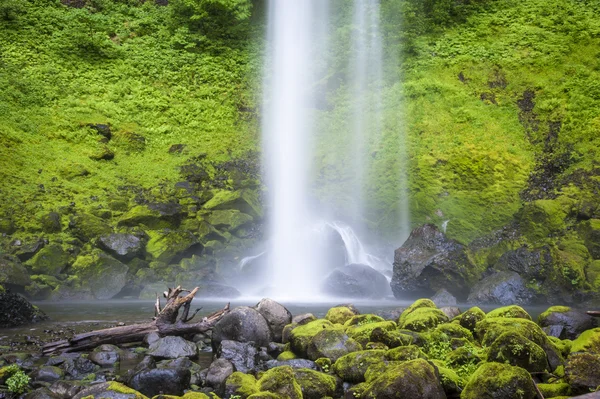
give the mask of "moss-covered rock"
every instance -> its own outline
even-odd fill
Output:
[[[77,394],[74,399],[116,398],[123,399],[148,399],[148,397],[133,389],[126,386],[127,385],[112,381],[114,382],[107,382],[94,385],[84,389]]]
[[[589,252],[594,259],[600,259],[600,219],[591,219],[581,223],[577,225],[579,234],[584,240],[586,246]]]
[[[550,335],[563,339],[576,339],[582,333],[587,330],[592,329],[596,326],[596,322],[593,317],[589,316],[585,312],[565,306],[552,306],[538,316],[538,324]]]
[[[460,325],[465,328],[473,332],[477,323],[485,318],[486,314],[478,307],[472,307],[461,315],[459,319]]]
[[[157,230],[165,228],[173,228],[178,226],[181,215],[179,214],[179,210],[165,212],[158,206],[138,205],[133,207],[120,217],[117,226],[134,226],[143,225],[150,229]]]
[[[206,218],[207,222],[219,229],[222,229],[232,231],[232,232],[245,225],[253,221],[253,217],[249,215],[243,213],[238,210],[232,209],[226,210],[213,210]]]
[[[238,397],[241,399],[246,399],[251,395],[259,392],[256,378],[252,375],[236,371],[227,378],[225,382],[224,395],[225,398]]]
[[[55,276],[59,275],[67,266],[71,256],[58,244],[53,243],[44,247],[25,263],[32,270],[33,274],[41,274]]]
[[[126,265],[95,248],[91,253],[82,255],[77,258],[72,267],[72,271],[78,276],[80,284],[78,288],[84,291],[90,292],[95,299],[110,299],[120,292],[125,285],[128,268]]]
[[[566,383],[540,383],[536,385],[542,394],[544,398],[554,398],[562,396],[570,396],[571,392],[570,385]]]
[[[329,321],[322,319],[317,319],[306,324],[294,327],[289,333],[289,340],[291,348],[295,353],[302,357],[307,357],[307,349],[312,339],[319,333],[325,329],[337,329],[342,330],[342,327],[334,325]],[[286,325],[283,335],[285,336]]]
[[[498,337],[491,345],[488,352],[488,361],[493,361],[502,363],[506,363],[523,368],[530,372],[542,372],[548,370],[548,364],[546,354],[542,348],[538,345],[519,334],[514,332],[506,332]]]
[[[597,390],[600,385],[600,354],[594,353],[572,353],[568,358],[565,369],[565,373],[567,381],[570,385],[573,395],[582,394]]]
[[[458,398],[464,387],[466,383],[455,371],[451,369],[446,367],[444,363],[438,360],[434,360],[432,363],[436,366],[439,375],[439,379],[442,386],[447,397],[454,397]]]
[[[370,365],[384,361],[387,352],[383,350],[365,350],[350,353],[339,358],[333,365],[333,370],[339,377],[348,382],[357,383],[365,381],[365,374]]]
[[[69,228],[73,234],[83,242],[87,242],[103,235],[112,233],[112,228],[102,219],[93,215],[85,213],[79,213],[72,216],[69,223]]]
[[[531,377],[527,371],[519,367],[493,362],[481,365],[467,383],[461,395],[461,399],[480,399],[484,398],[495,399],[504,399],[508,398],[517,399],[530,399],[535,398],[537,394]]]
[[[157,262],[174,263],[186,257],[190,257],[195,254],[199,254],[202,250],[202,246],[191,232],[177,230],[173,231],[147,231],[150,238],[146,246],[146,250]]]
[[[367,344],[370,340],[371,335],[374,329],[380,329],[390,331],[396,331],[397,325],[394,321],[381,321],[377,322],[369,322],[364,324],[360,324],[352,325],[346,328],[346,333],[352,338],[363,346]]]
[[[571,353],[584,352],[592,353],[596,354],[600,354],[600,327],[598,328],[591,329],[584,332],[572,342]]]
[[[362,393],[361,398],[385,398],[404,397],[430,399],[440,399],[447,398],[439,381],[439,376],[436,368],[426,361],[422,359],[416,359],[391,366],[372,380],[367,381],[367,385]]]
[[[204,204],[204,209],[211,210],[220,210],[235,209],[252,216],[252,217],[261,218],[263,214],[262,208],[260,204],[259,198],[256,192],[251,190],[240,190],[234,191],[222,190],[218,190],[210,200]]]
[[[307,347],[307,355],[308,359],[315,360],[322,358],[327,358],[334,362],[341,357],[351,352],[362,350],[362,346],[358,342],[351,338],[341,329],[326,328],[316,333],[316,334],[310,341]]]
[[[17,257],[8,255],[0,256],[0,284],[7,284],[19,286],[26,286],[30,284],[31,280],[28,272]]]
[[[288,350],[284,351],[277,356],[276,360],[281,361],[283,361],[295,359],[299,357],[292,351],[291,351]]]
[[[46,233],[56,233],[62,231],[62,224],[61,215],[57,212],[50,212],[40,216],[40,223],[42,231]]]
[[[401,316],[399,320],[399,328],[406,329],[419,332],[428,330],[436,327],[437,325],[448,321],[447,316],[437,308],[423,307],[412,310],[411,312],[405,311]]]
[[[300,386],[295,377],[294,369],[289,366],[279,366],[266,371],[257,382],[257,385],[260,391],[266,391],[281,395],[280,397],[290,399],[302,399],[302,391]]]
[[[565,220],[567,213],[565,209],[565,205],[561,199],[547,200],[543,199],[526,203],[517,216],[522,230],[531,240],[538,240],[542,241],[548,238],[550,234],[561,231],[566,227]]]
[[[427,359],[427,355],[425,355],[419,347],[415,345],[410,345],[406,346],[400,346],[386,351],[385,358],[391,361],[403,361],[412,360],[420,358],[423,359]]]
[[[388,330],[380,327],[376,327],[371,331],[370,342],[379,342],[385,345],[389,348],[394,348],[399,346],[408,345],[412,344],[415,338],[411,335],[403,333],[398,330]]]
[[[593,289],[597,291],[600,289],[600,260],[594,260],[586,265],[585,270],[586,279]]]
[[[449,352],[445,355],[445,361],[447,365],[453,367],[451,368],[457,369],[464,365],[473,364],[477,364],[481,362],[481,358],[478,355],[476,350],[471,346],[463,346],[453,350]]]
[[[495,317],[516,318],[522,318],[528,320],[532,320],[531,316],[521,307],[517,305],[509,305],[492,310],[485,316],[491,318]]]
[[[450,338],[454,338],[465,339],[469,341],[474,341],[473,335],[471,331],[463,327],[459,324],[454,322],[455,323],[447,323],[439,324],[433,332],[433,334],[442,334]]]
[[[299,369],[294,369],[294,375],[296,380],[301,387],[303,399],[320,399],[327,396],[331,397],[338,396],[341,384],[337,384],[339,380],[335,377],[324,373],[304,368]]]
[[[329,309],[325,317],[325,319],[335,324],[343,324],[354,316],[356,315],[355,310],[347,306],[337,306]]]

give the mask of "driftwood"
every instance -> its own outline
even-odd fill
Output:
[[[600,317],[600,311],[587,311],[586,313],[591,316],[596,317]]]
[[[171,335],[180,336],[208,331],[223,316],[229,312],[229,302],[224,308],[205,317],[200,322],[188,323],[200,309],[196,310],[190,317],[189,314],[191,303],[199,288],[197,287],[191,291],[185,290],[179,286],[175,288],[171,288],[163,294],[167,299],[165,306],[161,310],[160,301],[157,295],[155,307],[155,316],[151,322],[111,328],[99,330],[78,334],[70,339],[57,341],[45,344],[42,349],[43,355],[78,351],[91,349],[103,344],[118,344],[142,341],[148,333],[156,332],[162,336]],[[179,310],[183,307],[182,315],[178,320]],[[186,291],[187,295],[180,297]]]

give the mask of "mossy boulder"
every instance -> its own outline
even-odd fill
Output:
[[[398,326],[402,329],[406,329],[419,332],[428,330],[436,327],[438,324],[448,322],[448,317],[443,312],[436,308],[422,307],[423,308],[418,308],[408,312],[408,308],[400,317]]]
[[[281,397],[289,399],[302,399],[303,395],[300,385],[295,377],[294,369],[289,366],[279,366],[266,371],[257,382],[257,384],[259,391],[266,391],[281,395]]]
[[[127,266],[116,259],[97,249],[87,254],[81,255],[77,258],[72,267],[72,271],[78,276],[80,284],[79,288],[84,291],[90,292],[95,299],[110,299],[120,292],[126,284],[126,278],[128,270]]]
[[[528,238],[535,241],[537,240],[542,241],[548,238],[550,234],[565,230],[566,225],[565,220],[567,213],[565,209],[565,205],[561,199],[542,199],[526,203],[517,215],[521,230]]]
[[[325,317],[325,319],[335,324],[343,324],[354,316],[356,315],[355,310],[347,306],[337,306],[329,309]]]
[[[536,385],[542,394],[544,398],[554,398],[564,396],[568,397],[571,396],[571,389],[569,383],[540,383]]]
[[[42,231],[46,233],[56,233],[62,231],[62,224],[61,215],[57,212],[50,212],[40,216],[40,223]]]
[[[238,397],[241,399],[246,399],[251,395],[259,392],[256,378],[252,375],[236,371],[227,378],[225,382],[224,395],[225,398]]]
[[[186,257],[191,257],[195,254],[201,254],[203,246],[191,232],[174,230],[175,231],[168,230],[164,231],[147,231],[150,238],[146,246],[146,250],[152,257],[155,261],[167,263],[175,263]]]
[[[570,384],[573,394],[582,394],[597,390],[600,385],[600,354],[596,353],[572,353],[568,358],[565,369],[565,373],[567,381]]]
[[[365,381],[365,374],[367,370],[371,365],[383,362],[385,360],[386,352],[385,350],[365,350],[350,353],[339,358],[333,365],[333,370],[342,380],[353,383],[357,383]]]
[[[406,346],[400,346],[386,351],[385,358],[391,361],[403,361],[412,360],[420,358],[423,359],[427,359],[427,355],[425,355],[419,347],[415,345],[410,345]]]
[[[140,205],[134,206],[121,216],[117,224],[119,226],[134,226],[143,225],[150,229],[157,230],[165,228],[174,228],[178,226],[181,219],[183,217],[181,209],[179,205],[174,203],[155,203],[157,204]]]
[[[453,398],[458,398],[464,387],[466,383],[455,371],[445,366],[444,362],[437,360],[431,361],[436,367],[438,371],[439,377],[440,382],[447,397]]]
[[[416,359],[388,367],[385,371],[372,380],[368,381],[366,386],[360,398],[389,398],[400,397],[430,399],[445,399],[446,395],[440,382],[437,370],[433,365],[422,359]]]
[[[252,190],[240,190],[234,191],[222,190],[214,191],[214,196],[209,201],[204,204],[204,209],[211,210],[225,210],[234,209],[257,218],[262,218],[263,213],[258,194]]]
[[[378,322],[373,322],[362,324],[353,325],[346,328],[346,333],[352,338],[363,346],[367,344],[370,340],[371,335],[374,329],[381,329],[389,331],[395,331],[398,325],[393,321],[380,321]]]
[[[545,371],[549,368],[545,352],[540,346],[529,340],[518,333],[512,332],[506,332],[498,337],[492,344],[488,351],[488,361],[493,361],[502,363],[506,363],[523,368],[530,372],[541,372]]]
[[[517,305],[509,305],[492,310],[485,316],[491,318],[495,317],[516,318],[522,318],[528,320],[532,320],[531,316],[521,307]]]
[[[582,333],[587,330],[593,329],[596,325],[596,320],[582,311],[563,306],[552,306],[538,316],[538,323],[548,334],[561,339],[576,339]]]
[[[571,349],[571,353],[584,352],[598,354],[600,354],[600,327],[588,330],[579,335],[572,343]]]
[[[312,360],[316,360],[320,358],[327,358],[334,362],[341,357],[351,352],[362,350],[362,346],[358,342],[351,338],[341,329],[327,328],[319,331],[312,338],[309,343],[306,351],[308,359]]]
[[[326,397],[340,397],[339,393],[341,386],[340,381],[334,376],[306,368],[299,369],[294,369],[294,376],[301,388],[303,399],[320,399]]]
[[[31,280],[28,272],[17,257],[8,255],[0,255],[0,284],[7,285],[26,286],[30,284]]]
[[[302,357],[307,357],[307,350],[310,343],[315,336],[324,329],[337,329],[343,331],[343,328],[323,319],[318,319],[293,328],[289,334],[289,340],[291,348],[295,353]],[[284,329],[284,336],[285,334],[285,327]]]
[[[500,363],[491,362],[485,363],[476,370],[467,383],[461,395],[461,399],[480,399],[484,398],[495,399],[504,399],[508,398],[517,399],[532,399],[537,395],[533,380],[527,371],[519,367]]]
[[[70,260],[70,255],[58,244],[54,243],[47,245],[38,252],[29,260],[25,264],[32,269],[33,274],[42,274],[54,276],[58,276],[67,266]]]
[[[253,221],[253,217],[249,215],[243,213],[238,210],[234,209],[229,209],[225,210],[214,210],[208,215],[207,215],[206,219],[210,224],[218,229],[232,231],[232,232],[245,225]]]
[[[471,331],[474,331],[476,325],[479,321],[483,320],[486,316],[485,312],[484,312],[478,307],[472,307],[461,315],[460,314],[459,322],[461,326]]]
[[[84,389],[75,395],[72,399],[108,398],[117,399],[148,399],[148,397],[139,392],[120,383],[112,381],[114,382],[106,382],[94,385]]]
[[[389,348],[394,348],[400,346],[413,344],[414,339],[413,335],[405,334],[400,331],[396,330],[389,330],[379,327],[375,327],[371,332],[369,342],[379,342],[385,345]]]
[[[126,261],[133,259],[134,257],[142,255],[146,241],[146,235],[142,232],[138,232],[137,234],[123,233],[115,233],[99,237],[98,244],[102,249],[119,260]]]
[[[472,364],[477,364],[481,362],[481,358],[477,354],[475,349],[471,346],[461,346],[449,352],[444,356],[443,356],[446,363],[449,366],[456,369],[463,365]]]
[[[298,357],[293,351],[287,350],[285,351],[284,351],[277,356],[276,360],[280,361],[284,361],[288,360],[297,359]]]
[[[83,242],[88,242],[101,236],[112,233],[112,228],[102,219],[93,215],[85,213],[79,213],[70,217],[69,228],[73,234]]]

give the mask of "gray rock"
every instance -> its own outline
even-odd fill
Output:
[[[258,346],[267,346],[272,340],[272,335],[267,322],[263,316],[256,310],[249,307],[241,306],[235,308],[215,324],[212,334],[212,344],[213,350],[217,349],[223,340],[232,340],[240,342],[253,342]]]
[[[413,230],[404,244],[395,251],[391,287],[395,297],[401,299],[407,299],[407,297],[428,297],[440,289],[446,288],[455,296],[461,300],[465,299],[468,288],[467,279],[463,271],[474,269],[466,253],[466,248],[458,242],[448,238],[432,224],[427,224]]]
[[[267,370],[273,368],[283,366],[289,366],[295,369],[301,369],[305,368],[307,369],[318,370],[318,366],[314,361],[306,359],[293,359],[289,360],[281,361],[276,360],[272,360],[265,363],[265,367]]]
[[[63,378],[65,373],[61,368],[54,366],[43,366],[35,371],[31,376],[33,380],[51,383]]]
[[[361,345],[353,339],[350,339],[346,333],[340,330],[334,329],[324,329],[318,332],[311,340],[307,348],[307,355],[310,360],[316,360],[320,358],[329,358],[332,362],[334,362],[341,357],[351,352],[362,350]]]
[[[117,347],[113,345],[102,345],[89,354],[88,359],[94,363],[102,367],[111,367],[120,360],[120,354],[121,350]]]
[[[391,294],[389,284],[387,278],[381,273],[369,266],[360,264],[351,264],[333,270],[325,279],[322,285],[322,291],[328,295],[350,298],[382,298]]]
[[[434,296],[430,298],[434,302],[437,307],[448,306],[455,306],[457,303],[457,299],[450,293],[445,289],[443,287],[442,289],[438,290]]]
[[[45,387],[41,388],[39,388],[26,394],[23,398],[24,399],[62,399],[62,396],[60,396],[56,394],[49,389]]]
[[[504,305],[517,304],[521,305],[530,303],[534,295],[526,286],[522,278],[516,272],[497,272],[485,278],[473,287],[467,301],[471,303],[480,304],[497,304]]]
[[[190,370],[182,368],[155,368],[157,369],[144,370],[134,375],[130,381],[129,386],[147,396],[152,397],[160,394],[183,395],[185,389],[189,389],[191,374]]]
[[[143,253],[145,245],[144,239],[134,234],[116,233],[110,234],[101,236],[98,240],[98,245],[103,249],[116,258],[122,260],[129,260]]]
[[[281,342],[283,328],[292,321],[292,313],[284,307],[284,306],[273,300],[268,298],[264,298],[254,307],[266,320],[273,335],[273,340],[276,342]]]
[[[197,347],[194,343],[177,336],[167,336],[160,339],[151,345],[147,353],[148,355],[159,358],[175,359],[181,357],[191,357],[193,358],[197,356]]]
[[[583,311],[570,308],[560,307],[554,307],[549,309],[538,317],[538,324],[550,335],[562,339],[569,339],[574,340],[582,333],[587,330],[595,328],[598,325],[596,319],[590,316]]]
[[[91,253],[79,256],[72,267],[74,273],[76,273],[83,283],[81,289],[89,290],[95,299],[108,299],[112,298],[122,290],[127,281],[128,266],[98,249],[94,249]]]
[[[234,366],[228,359],[220,358],[213,361],[209,367],[205,379],[205,385],[214,388],[218,392],[222,393],[224,389],[224,385],[226,380],[235,370]]]
[[[81,399],[91,397],[91,398],[114,399],[135,399],[139,398],[139,393],[123,393],[116,391],[118,390],[111,389],[112,382],[103,382],[105,383],[96,384],[82,390],[71,399]]]
[[[76,394],[89,385],[84,382],[76,381],[59,380],[53,383],[49,388],[54,394],[61,398],[73,398]]]
[[[65,360],[61,365],[61,368],[65,371],[67,375],[74,379],[81,379],[89,374],[99,370],[100,367],[96,365],[88,359],[79,356],[74,359],[70,358]]]
[[[154,343],[158,341],[161,337],[160,336],[157,332],[151,332],[145,336],[143,342],[150,346]]]
[[[462,313],[460,309],[458,307],[454,306],[444,306],[446,307],[441,307],[440,310],[441,311],[447,316],[449,320],[451,320]]]
[[[257,359],[258,351],[253,343],[245,343],[229,340],[222,340],[217,351],[217,357],[228,361],[234,366],[236,371],[246,373],[255,371],[257,364]]]

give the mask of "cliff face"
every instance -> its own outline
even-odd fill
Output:
[[[204,13],[179,7],[176,2],[163,7],[150,2],[87,1],[81,8],[47,2],[12,0],[0,5],[0,225],[3,271],[0,283],[26,290],[33,298],[95,297],[94,292],[136,296],[145,287],[164,282],[224,281],[242,256],[261,239],[264,212],[261,205],[259,112],[262,29],[260,15],[265,5],[257,1],[250,20],[246,1],[233,1],[230,9]],[[382,3],[382,25],[387,58],[383,93],[383,133],[370,151],[368,225],[397,246],[398,197],[408,201],[412,228],[428,223],[445,227],[448,237],[468,246],[471,265],[468,282],[502,268],[498,262],[521,248],[551,260],[551,270],[541,282],[532,274],[526,282],[535,290],[561,293],[593,290],[600,287],[600,215],[598,151],[600,122],[600,8],[594,1],[488,1],[454,5],[433,1],[429,9],[415,0]],[[315,163],[319,181],[332,182],[328,192],[316,189],[318,198],[336,198],[336,182],[345,182],[347,171],[330,152],[343,141],[340,121],[349,114],[342,68],[322,80],[330,94],[316,112],[321,127],[326,127]],[[114,277],[102,290],[89,286],[89,276],[101,280],[108,269]],[[399,157],[405,158],[402,185],[396,172]],[[205,24],[193,22],[194,13],[203,14]]]

